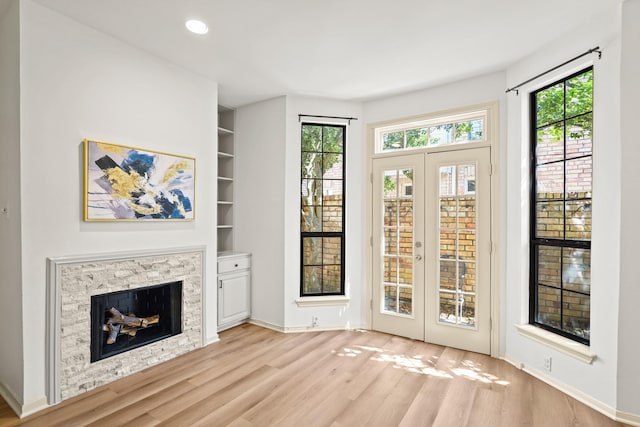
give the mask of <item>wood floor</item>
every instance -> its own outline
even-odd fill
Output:
[[[480,426],[484,427],[505,426],[583,426],[604,427],[621,425],[508,364],[486,356],[369,331],[347,331],[283,334],[251,325],[243,325],[221,333],[220,342],[94,390],[20,421],[8,411],[6,404],[0,400],[0,426],[228,426],[246,427],[255,426]]]

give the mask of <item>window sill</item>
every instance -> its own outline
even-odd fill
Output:
[[[296,304],[300,307],[327,306],[331,306],[348,305],[350,298],[345,296],[320,296],[316,297],[301,297],[295,300]]]
[[[589,347],[540,328],[528,324],[526,325],[515,325],[519,333],[524,336],[559,351],[590,365],[597,356],[591,352]]]

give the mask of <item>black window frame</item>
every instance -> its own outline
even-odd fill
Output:
[[[301,166],[303,161],[304,153],[309,151],[304,151],[303,136],[305,126],[319,126],[323,128],[329,127],[342,129],[342,203],[341,207],[342,211],[342,216],[341,231],[317,231],[311,232],[302,230],[302,223],[300,234],[300,297],[306,297],[329,296],[345,296],[345,281],[346,215],[346,161],[347,129],[347,125],[312,122],[302,122],[300,130],[301,149]],[[304,285],[304,266],[325,266],[324,257],[321,265],[313,264],[305,264],[304,253],[304,246],[305,238],[340,238],[340,288],[339,292],[324,292],[324,283],[321,284],[321,292],[317,293],[313,293],[305,292]],[[305,177],[300,175],[300,189],[302,187]],[[302,216],[303,205],[301,195],[300,206]],[[323,150],[321,154],[329,153]]]
[[[590,345],[590,339],[579,335],[573,334],[562,329],[565,308],[564,299],[564,292],[572,292],[577,294],[589,296],[589,306],[591,302],[591,291],[587,293],[564,289],[563,278],[563,249],[567,248],[591,251],[591,237],[587,240],[566,239],[566,225],[563,221],[563,238],[536,237],[537,231],[537,203],[541,202],[537,198],[537,176],[536,171],[537,161],[536,154],[538,130],[551,125],[561,123],[564,129],[563,141],[564,149],[563,159],[540,164],[546,165],[562,161],[566,165],[567,160],[572,160],[590,157],[593,165],[593,132],[591,132],[591,151],[589,156],[567,158],[566,150],[567,142],[567,122],[583,115],[591,114],[591,125],[593,126],[594,101],[593,90],[591,94],[591,110],[567,118],[567,82],[573,78],[588,72],[592,72],[592,88],[595,81],[593,74],[593,66],[589,66],[549,84],[530,93],[529,103],[530,147],[530,224],[529,235],[530,244],[529,323],[540,328],[586,345]],[[538,286],[546,286],[538,283],[538,269],[539,265],[538,250],[540,246],[559,248],[561,252],[560,261],[560,329],[538,321]],[[562,119],[538,126],[537,119],[537,94],[558,84],[563,84],[564,90],[563,115]],[[566,190],[567,182],[567,175],[565,166],[563,178],[563,217],[566,222],[566,209],[567,201],[588,200],[592,203],[593,195],[592,191],[590,197],[581,199],[568,198]],[[591,312],[589,318],[589,330],[591,323]],[[593,168],[591,177],[593,189]],[[593,265],[590,257],[589,266]],[[591,283],[589,278],[589,287]]]

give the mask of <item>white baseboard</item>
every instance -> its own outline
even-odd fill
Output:
[[[19,418],[23,418],[48,407],[46,395],[25,404],[21,404],[12,391],[2,383],[0,383],[0,395]]]
[[[524,363],[508,356],[502,356],[501,359],[564,393],[570,396],[589,407],[616,421],[625,423],[633,426],[640,427],[640,416],[634,414],[626,413],[619,411],[612,407],[575,388],[560,381],[539,370],[527,367]]]
[[[267,322],[255,319],[250,319],[248,323],[267,328],[276,331],[284,333],[318,332],[323,331],[353,330],[362,329],[369,329],[363,325],[351,326],[347,327],[343,325],[324,327],[320,326],[316,327],[308,326],[293,326],[285,327]]]

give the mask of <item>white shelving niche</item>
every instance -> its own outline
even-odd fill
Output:
[[[217,213],[217,235],[218,245],[217,250],[219,253],[233,251],[234,247],[234,180],[235,150],[234,143],[235,121],[235,110],[220,106],[218,106],[218,171],[217,184],[218,190]]]

